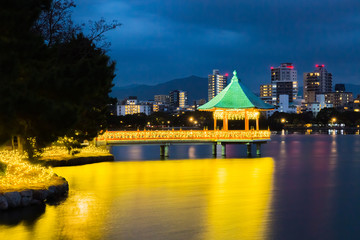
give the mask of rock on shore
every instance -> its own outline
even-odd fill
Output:
[[[10,208],[23,207],[36,204],[40,204],[49,200],[55,200],[64,196],[68,192],[69,188],[68,182],[63,183],[63,184],[55,186],[51,186],[45,190],[26,190],[19,192],[12,192],[0,193],[0,210],[6,210]]]

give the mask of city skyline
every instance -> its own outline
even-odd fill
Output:
[[[333,74],[335,82],[351,83],[355,84],[359,82],[360,70],[356,67],[359,63],[358,55],[360,47],[357,43],[360,37],[358,16],[360,11],[360,3],[356,1],[332,1],[330,5],[326,0],[309,3],[303,1],[291,2],[287,1],[263,2],[252,3],[240,1],[229,1],[225,4],[219,1],[173,1],[164,3],[163,1],[121,1],[77,0],[73,15],[76,23],[85,22],[103,17],[109,21],[116,19],[123,24],[118,30],[108,33],[107,38],[112,44],[109,53],[117,63],[117,76],[114,83],[118,86],[133,84],[147,84],[151,85],[191,75],[207,76],[210,70],[216,68],[229,73],[237,69],[240,79],[249,83],[250,89],[256,89],[258,85],[266,83],[271,66],[275,66],[281,62],[293,62],[300,73],[310,71],[315,64],[325,64]]]

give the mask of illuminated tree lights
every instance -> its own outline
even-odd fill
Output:
[[[221,130],[214,131],[204,130],[184,130],[176,131],[161,130],[157,131],[108,131],[98,137],[96,141],[128,141],[135,140],[133,141],[145,140],[143,141],[150,140],[188,140],[192,139],[203,140],[252,140],[270,139],[271,134],[269,130],[229,130],[225,131]]]
[[[24,190],[31,189],[37,190],[40,189],[46,189],[51,186],[63,184],[64,180],[53,172],[52,168],[48,168],[42,167],[38,165],[34,165],[24,160],[25,156],[18,153],[14,151],[0,151],[0,162],[6,165],[6,170],[4,175],[0,175],[0,193],[7,192]]]

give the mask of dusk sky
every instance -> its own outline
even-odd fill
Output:
[[[360,84],[360,0],[299,0],[295,1],[275,0],[270,1],[260,0],[255,1],[229,0],[74,0],[77,5],[73,12],[73,17],[76,23],[103,18],[109,21],[115,19],[124,24],[115,31],[108,33],[107,38],[112,44],[108,54],[117,62],[115,85],[121,86],[138,83],[152,85],[174,79],[194,75],[205,77],[215,68],[224,73],[231,73],[235,68],[241,80],[252,89],[258,91],[260,84],[270,83],[270,66],[278,66],[283,62],[293,62],[298,72],[298,80],[301,86],[303,72],[314,71],[314,64],[325,64],[328,71],[333,73],[334,83],[347,83]]]

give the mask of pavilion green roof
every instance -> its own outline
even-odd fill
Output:
[[[236,70],[232,73],[234,74],[229,85],[222,91],[207,103],[203,105],[198,108],[200,110],[204,110],[227,109],[232,109],[236,110],[241,109],[248,109],[252,108],[268,110],[274,109],[274,106],[266,103],[258,97],[250,90],[239,81],[236,75]]]

